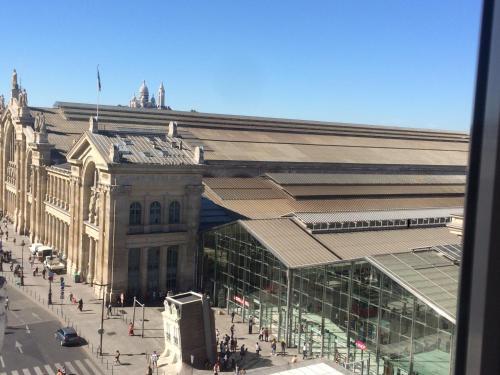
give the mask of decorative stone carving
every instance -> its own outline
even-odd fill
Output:
[[[197,164],[204,164],[204,150],[203,146],[196,146],[194,153],[194,162]]]
[[[96,210],[96,199],[97,194],[95,190],[93,188],[91,191],[91,195],[89,201],[89,209],[88,220],[90,223],[94,223],[95,214]]]
[[[95,194],[95,204],[94,217],[94,221],[95,225],[99,225],[99,220],[100,214],[99,216],[100,204],[100,196],[99,192],[96,191]]]
[[[168,136],[174,138],[178,136],[177,129],[177,122],[171,121],[170,120],[168,131]]]
[[[16,69],[13,70],[12,78],[12,82],[11,80],[12,86],[11,84],[13,90],[14,89],[18,89],[17,74]]]
[[[44,113],[38,113],[35,118],[34,129],[36,132],[44,134],[46,133],[46,126],[45,117]]]
[[[118,146],[119,145],[113,144],[110,145],[109,154],[110,161],[114,163],[118,163],[120,160],[120,154]]]
[[[27,92],[24,88],[23,90],[19,92],[18,101],[18,105],[21,107],[27,107],[28,105],[28,99]]]

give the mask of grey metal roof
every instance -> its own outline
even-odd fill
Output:
[[[400,184],[396,185],[286,185],[283,187],[286,192],[294,197],[349,196],[360,196],[397,195],[401,196],[418,195],[463,195],[465,191],[465,185],[405,185]]]
[[[447,208],[431,208],[411,209],[389,210],[352,211],[326,213],[296,212],[294,215],[297,219],[306,224],[337,222],[351,222],[360,221],[383,220],[401,220],[426,218],[449,217],[454,214],[459,215],[463,213],[463,207],[449,207]]]
[[[448,228],[444,227],[432,227],[425,228],[381,230],[354,232],[312,234],[316,239],[326,246],[341,259],[345,260],[361,258],[367,256],[372,256],[378,254],[386,254],[404,252],[419,248],[428,248],[439,245],[443,245],[457,242],[458,237],[450,232]]]
[[[340,260],[333,253],[290,219],[273,219],[269,220],[240,220],[239,223],[256,239],[274,255],[289,268],[298,268],[324,264],[334,262]]]
[[[102,131],[98,133],[86,133],[90,140],[99,150],[109,163],[109,153],[110,147],[113,143],[118,146],[121,157],[120,163],[152,164],[165,165],[190,165],[195,164],[193,158],[193,152],[189,149],[185,143],[182,149],[178,147],[180,139],[168,137],[167,135],[160,136],[156,134],[130,134],[126,135],[107,131]]]
[[[440,314],[454,323],[456,322],[456,314],[457,296],[459,280],[459,266],[435,250],[426,250],[403,253],[373,256],[367,258],[370,262],[413,294],[429,305]]]
[[[265,175],[280,185],[374,185],[396,185],[401,184],[405,185],[424,184],[442,184],[446,185],[459,184],[465,184],[466,180],[466,175],[432,175],[402,174],[369,174],[327,173],[323,174],[315,173],[268,173]]]

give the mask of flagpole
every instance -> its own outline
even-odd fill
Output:
[[[99,108],[100,90],[100,80],[99,69],[99,65],[97,65],[98,84],[97,87],[97,108],[96,119],[98,123],[99,112]]]

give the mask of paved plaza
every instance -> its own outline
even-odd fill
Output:
[[[85,348],[105,373],[122,374],[138,374],[145,373],[151,353],[155,350],[161,354],[164,348],[164,337],[161,313],[164,307],[146,307],[144,337],[142,337],[140,313],[136,313],[135,336],[128,336],[128,324],[132,319],[133,307],[114,307],[112,316],[108,318],[104,312],[103,357],[97,355],[100,339],[99,331],[102,306],[102,300],[95,297],[90,286],[83,283],[74,283],[68,275],[62,275],[65,280],[64,300],[60,300],[60,276],[56,274],[52,287],[52,306],[47,304],[49,283],[39,272],[37,276],[33,276],[29,258],[29,239],[25,236],[17,235],[9,223],[8,227],[9,237],[7,241],[3,235],[2,244],[4,250],[11,250],[16,263],[20,263],[24,251],[25,286],[21,287],[5,262],[1,274],[6,277],[10,286],[15,287],[57,317],[63,326],[73,326],[88,343]],[[261,342],[262,351],[258,357],[255,352],[255,345],[258,340],[258,327],[254,326],[253,333],[248,335],[248,323],[242,321],[242,316],[236,315],[234,322],[235,326],[235,335],[238,341],[238,348],[232,358],[241,367],[248,369],[255,369],[289,364],[297,349],[288,349],[285,355],[272,356],[270,343]],[[170,375],[179,373],[210,374],[212,370],[192,370],[189,366],[185,366],[179,372],[174,365],[164,362],[160,357],[158,374]],[[231,318],[224,309],[215,309],[216,326],[221,335],[230,334]],[[83,299],[83,312],[78,311],[77,306],[69,301],[70,292],[77,299]],[[116,349],[121,352],[121,365],[113,365]],[[239,353],[240,345],[244,345],[248,350],[242,359]],[[33,265],[42,271],[42,265],[37,259]],[[23,252],[20,244],[23,239],[25,243]],[[52,331],[46,333],[52,336]]]

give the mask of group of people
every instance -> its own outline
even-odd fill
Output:
[[[69,295],[69,299],[70,303],[75,304],[77,304],[77,308],[81,313],[83,310],[83,300],[82,298],[78,299],[74,296],[72,292],[70,292]]]
[[[213,368],[213,373],[218,374],[222,371],[234,370],[234,374],[243,375],[247,372],[240,365],[245,356],[245,355],[248,350],[243,343],[239,349],[239,359],[236,358],[236,353],[238,349],[238,341],[236,335],[236,329],[234,323],[230,326],[230,335],[226,334],[221,338],[220,330],[216,329],[216,339],[218,346],[218,356]],[[234,322],[234,311],[232,317],[232,322]]]

